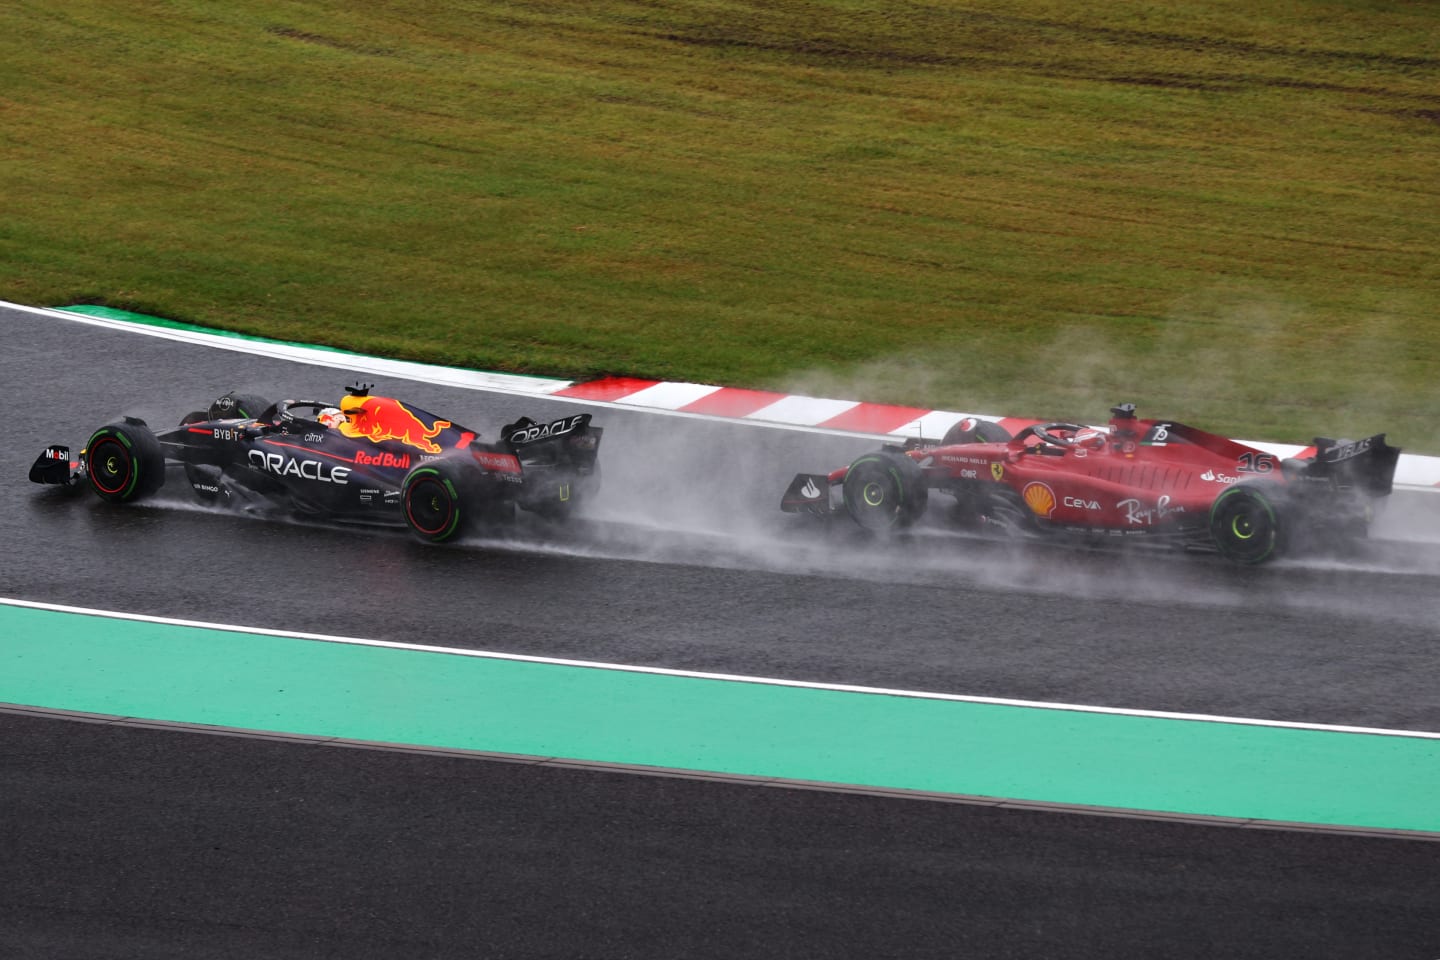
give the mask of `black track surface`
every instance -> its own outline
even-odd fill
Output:
[[[1247,831],[558,770],[0,716],[0,851],[0,940],[21,956],[1413,956],[1440,957],[1440,843]],[[1116,706],[1426,730],[1440,729],[1440,698],[1433,681],[1440,613],[1437,505],[1425,498],[1396,499],[1381,526],[1412,541],[1375,544],[1354,559],[1237,570],[1209,557],[1016,548],[956,537],[936,521],[891,545],[784,521],[777,499],[793,471],[836,467],[871,446],[867,441],[603,409],[605,489],[590,521],[567,528],[526,521],[510,536],[434,550],[393,531],[339,530],[220,514],[194,506],[176,483],[153,505],[116,509],[24,483],[30,460],[51,440],[81,445],[92,428],[129,412],[166,425],[232,387],[275,398],[337,395],[350,374],[2,312],[5,443],[0,455],[0,595],[267,627],[689,669]],[[517,414],[555,417],[578,406],[396,382],[380,386],[491,435]]]

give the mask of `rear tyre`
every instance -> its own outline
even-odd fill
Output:
[[[402,505],[407,525],[418,538],[427,542],[438,543],[453,540],[467,531],[482,508],[475,490],[475,469],[463,463],[450,460],[435,460],[416,466],[406,476],[402,485]]]
[[[1221,493],[1212,504],[1209,520],[1210,533],[1219,553],[1234,562],[1250,565],[1262,563],[1273,559],[1281,553],[1285,545],[1285,527],[1279,490],[1272,485],[1257,485],[1232,486]]]
[[[912,459],[895,451],[883,450],[876,453],[863,455],[852,463],[846,474],[842,489],[844,504],[852,519],[864,529],[877,533],[908,527],[924,514],[928,501],[928,492],[922,471]]]
[[[151,431],[143,423],[126,421],[101,427],[92,434],[86,446],[86,471],[91,487],[102,500],[118,503],[138,500],[156,492],[164,483],[165,460],[159,444]]]

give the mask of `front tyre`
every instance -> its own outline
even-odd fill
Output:
[[[941,446],[981,443],[1006,442],[1012,438],[1011,433],[998,423],[967,416],[950,427],[941,440]]]
[[[912,459],[898,452],[883,450],[876,453],[864,455],[853,462],[847,472],[842,486],[843,502],[852,519],[864,529],[877,533],[910,526],[924,513],[928,502],[928,492],[922,471]]]
[[[158,441],[148,427],[138,421],[128,420],[98,428],[86,443],[86,471],[91,487],[102,500],[117,503],[138,500],[156,492],[164,483],[165,460]]]
[[[1285,530],[1279,491],[1271,485],[1242,485],[1228,488],[1217,497],[1210,510],[1209,524],[1211,536],[1219,553],[1233,562],[1250,565],[1259,564],[1275,558],[1283,551]]]
[[[207,411],[206,418],[211,420],[232,419],[258,419],[273,405],[260,396],[232,391],[215,400]]]
[[[436,460],[416,466],[406,476],[402,485],[402,505],[407,525],[417,537],[427,542],[438,543],[455,539],[470,527],[473,513],[479,509],[478,498],[475,493],[474,468],[459,462],[448,460]]]

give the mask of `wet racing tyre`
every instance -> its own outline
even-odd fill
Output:
[[[881,532],[908,527],[924,514],[928,500],[928,490],[921,470],[913,460],[898,451],[884,450],[861,456],[852,463],[846,474],[842,489],[844,506],[857,524],[868,531]]]
[[[1285,544],[1285,531],[1282,494],[1276,486],[1269,484],[1245,484],[1231,487],[1221,493],[1212,504],[1209,519],[1210,533],[1218,552],[1229,560],[1244,564],[1258,564],[1273,559],[1281,553]]]
[[[156,492],[164,483],[165,460],[158,441],[143,422],[128,419],[101,427],[92,434],[86,446],[86,471],[91,487],[101,499],[117,503],[137,500]]]
[[[483,507],[476,491],[476,468],[462,461],[442,459],[423,463],[410,470],[402,484],[402,505],[407,525],[416,536],[428,542],[439,543],[455,539],[471,527]]]

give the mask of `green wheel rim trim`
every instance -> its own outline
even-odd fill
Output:
[[[97,439],[102,443],[108,440],[113,442],[118,441],[128,448],[130,446],[125,435],[110,431],[101,431],[92,436],[87,448],[93,452]],[[135,489],[139,479],[139,463],[132,461],[131,466],[129,483],[119,490],[114,491],[111,495],[118,496],[127,496]],[[117,468],[117,456],[112,453],[104,458],[103,466],[112,478],[119,475]]]

